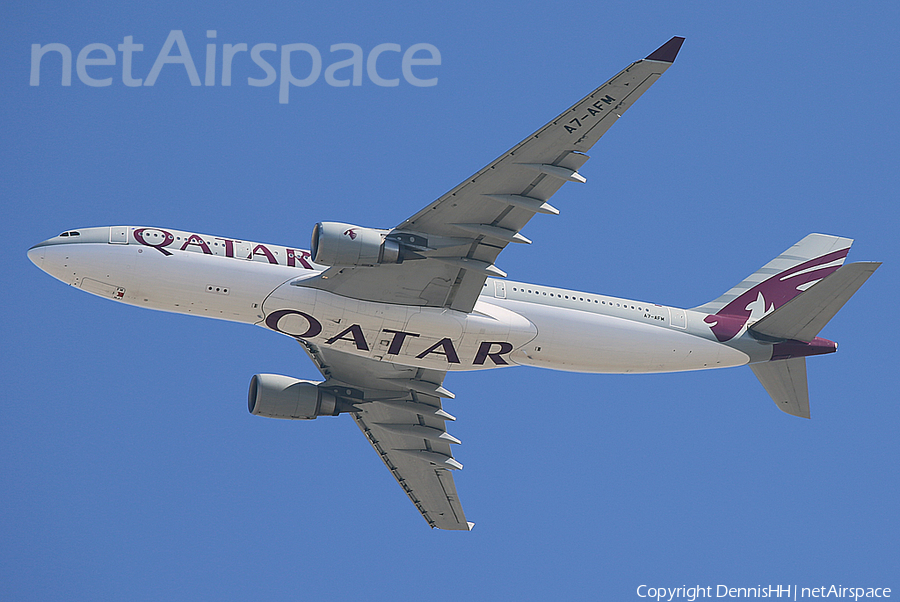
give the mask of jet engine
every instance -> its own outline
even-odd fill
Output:
[[[248,399],[248,408],[251,414],[268,417],[284,419],[298,419],[303,420],[314,419],[318,416],[334,416],[349,409],[346,404],[330,393],[321,389],[317,382],[300,380],[285,376],[270,374],[259,374],[252,377],[249,388]]]
[[[336,222],[320,222],[315,225],[312,236],[311,247],[312,260],[317,264],[331,266],[374,266],[380,264],[394,264],[402,262],[400,243],[385,237],[389,231],[367,228]]]

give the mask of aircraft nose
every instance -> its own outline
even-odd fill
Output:
[[[39,268],[43,269],[42,265],[45,255],[45,251],[47,247],[47,241],[44,241],[30,248],[27,253],[28,259]]]

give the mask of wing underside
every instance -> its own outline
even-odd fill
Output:
[[[471,311],[488,276],[506,276],[493,263],[509,242],[529,243],[519,232],[536,213],[559,213],[547,201],[566,181],[585,182],[578,170],[588,159],[586,153],[618,119],[671,65],[684,39],[676,36],[645,59],[635,62],[498,158],[392,230],[390,234],[400,241],[414,240],[417,258],[400,264],[369,267],[334,267],[302,284],[350,297],[382,302],[450,308],[465,312]]]
[[[451,446],[460,442],[446,431],[445,423],[456,419],[442,409],[441,398],[452,395],[441,387],[445,372],[417,369],[354,356],[302,341],[302,345],[327,380],[321,386],[360,409],[352,414],[358,426],[396,480],[431,527],[450,530],[470,530],[473,524],[467,521],[458,496],[451,471],[461,469],[462,465],[453,458]]]

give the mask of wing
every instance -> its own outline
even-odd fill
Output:
[[[301,340],[302,345],[326,379],[322,385],[336,395],[351,402],[360,411],[352,413],[357,424],[405,492],[431,527],[450,530],[470,530],[473,524],[466,521],[456,490],[451,470],[461,469],[462,465],[453,458],[450,445],[460,441],[447,433],[444,422],[456,419],[441,409],[441,397],[453,397],[441,385],[446,372],[412,368],[350,355]]]
[[[499,253],[510,242],[529,243],[519,232],[535,213],[559,213],[546,201],[567,181],[585,182],[577,170],[589,159],[586,153],[613,124],[661,75],[673,62],[684,40],[680,37],[674,37],[645,59],[635,62],[500,157],[391,231],[388,236],[416,253],[417,259],[397,264],[368,267],[334,267],[303,284],[354,298],[400,304],[445,307],[467,312],[472,310],[487,276],[506,276],[494,264]]]

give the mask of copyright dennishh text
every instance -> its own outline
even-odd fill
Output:
[[[790,600],[828,598],[854,600],[891,597],[891,588],[877,587],[847,587],[840,585],[826,585],[815,587],[802,587],[795,585],[760,585],[749,587],[731,587],[726,585],[706,586],[654,587],[642,584],[636,590],[638,597],[670,602],[677,599],[692,602],[701,598],[778,598]]]

